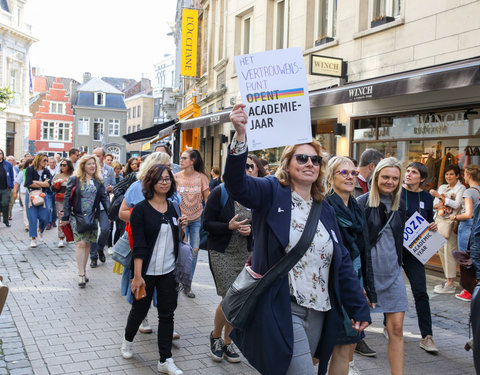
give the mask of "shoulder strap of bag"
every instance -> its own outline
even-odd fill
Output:
[[[395,211],[391,211],[391,212],[386,223],[383,227],[378,234],[376,243],[378,241],[383,233],[386,229],[390,223],[394,215]]]
[[[181,211],[179,206],[178,203],[172,200],[173,201],[166,201],[172,204],[176,212],[178,217],[180,218],[182,215],[181,216]],[[181,230],[181,226],[179,222],[178,225],[179,241],[183,241],[183,231]]]
[[[220,202],[221,200],[221,206],[222,208],[225,207],[227,201],[229,197],[225,187],[224,183],[222,183],[220,184],[221,192],[221,197]]]
[[[311,209],[303,232],[297,244],[276,264],[263,276],[264,283],[270,283],[286,275],[304,255],[312,241],[317,229],[321,214],[322,208],[322,204],[314,201]]]

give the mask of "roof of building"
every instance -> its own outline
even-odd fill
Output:
[[[80,86],[76,89],[80,92],[102,92],[110,94],[122,94],[122,92],[114,87],[110,84],[97,77],[92,78],[92,79]]]
[[[70,78],[60,77],[49,76],[45,76],[49,91],[52,87],[54,82],[55,84],[58,77],[63,85],[63,89],[67,90],[66,91],[66,95],[69,96],[71,95],[70,88],[70,84],[71,82],[76,83],[80,83],[74,79]]]
[[[125,103],[122,95],[114,94],[106,94],[105,106],[99,106],[94,104],[94,92],[80,92],[76,101],[76,105],[79,106],[90,107],[100,109],[104,108],[113,109],[111,108],[118,109],[126,109]]]
[[[117,89],[123,92],[126,90],[128,90],[131,86],[135,85],[136,81],[135,79],[124,78],[106,77],[101,77],[102,80],[108,83],[113,86]]]

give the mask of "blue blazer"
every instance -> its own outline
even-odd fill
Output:
[[[255,272],[263,274],[285,255],[285,249],[289,242],[291,214],[291,186],[282,187],[275,177],[254,178],[246,175],[245,168],[247,153],[239,155],[228,155],[223,178],[230,196],[244,206],[253,209],[252,218],[253,240],[252,267]],[[270,288],[258,301],[255,314],[246,330],[233,329],[230,336],[250,363],[263,375],[284,375],[290,364],[293,348],[293,333],[288,276],[285,276]],[[328,286],[332,309],[326,313],[323,331],[315,355],[320,361],[318,374],[325,374],[338,332],[343,322],[342,304],[349,316],[357,321],[371,321],[368,305],[357,276],[354,271],[349,253],[343,246],[334,211],[332,207],[323,200],[322,207],[321,221],[332,238],[334,247]]]
[[[2,164],[6,174],[7,180],[7,185],[9,189],[13,189],[14,185],[14,171],[11,163],[4,159]]]

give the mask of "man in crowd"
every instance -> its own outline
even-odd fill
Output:
[[[10,227],[9,220],[9,204],[11,196],[11,191],[14,185],[14,173],[12,165],[6,160],[4,154],[3,150],[0,150],[0,207],[2,212],[4,224],[8,227]]]
[[[90,266],[92,268],[96,268],[98,264],[97,262],[98,258],[103,264],[106,260],[104,252],[104,248],[107,243],[110,232],[110,223],[106,211],[107,207],[104,207],[100,202],[100,213],[99,215],[100,233],[96,242],[90,243],[90,257],[91,261]],[[105,150],[102,148],[96,148],[92,153],[98,158],[102,171],[102,175],[104,184],[107,194],[110,194],[115,184],[115,177],[113,168],[104,163],[105,155]]]
[[[357,178],[356,186],[354,192],[355,198],[366,193],[369,191],[369,181],[374,171],[376,166],[385,156],[379,151],[375,149],[368,148],[361,154],[359,162],[358,170],[359,174]]]
[[[55,156],[55,160],[56,162],[57,168],[60,168],[60,162],[62,157],[61,155],[57,153]]]
[[[112,162],[113,162],[114,158],[112,154],[106,154],[104,159],[104,163],[109,166],[111,166]]]
[[[77,167],[77,162],[80,157],[80,153],[78,149],[76,148],[71,148],[69,151],[69,158],[73,165],[75,170]]]
[[[14,174],[14,182],[19,172],[19,168],[18,167],[14,156],[12,155],[11,155],[7,157],[7,160],[12,166]],[[12,220],[12,213],[13,207],[15,200],[15,194],[13,189],[12,188],[11,193],[9,205],[9,213],[8,220]]]

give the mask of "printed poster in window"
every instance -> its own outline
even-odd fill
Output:
[[[235,61],[242,101],[246,106],[245,110],[248,116],[247,131],[248,150],[256,150],[310,142],[312,141],[309,98],[305,66],[301,48],[290,48],[237,56],[235,56]]]

